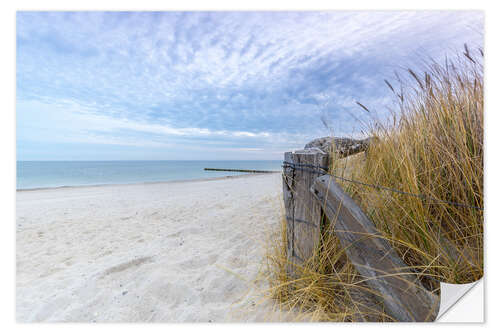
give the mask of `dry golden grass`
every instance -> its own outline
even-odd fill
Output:
[[[405,86],[398,92],[387,82],[399,100],[399,112],[393,112],[393,126],[385,126],[375,121],[370,133],[375,139],[369,149],[363,163],[351,163],[349,167],[353,178],[366,183],[379,185],[425,196],[425,201],[415,197],[344,182],[340,182],[373,221],[386,238],[390,241],[407,264],[440,281],[451,283],[469,283],[483,276],[483,210],[470,207],[465,207],[443,202],[447,201],[483,208],[483,79],[482,54],[475,58],[466,47],[464,54],[453,63],[448,61],[444,66],[432,62],[421,74],[408,69],[409,76],[415,81],[412,87]],[[334,163],[333,170],[339,166],[340,161]]]
[[[477,208],[458,206],[440,201],[444,200],[483,208],[483,82],[482,49],[475,56],[466,47],[463,55],[442,65],[432,61],[421,73],[408,69],[408,77],[412,82],[398,78],[399,87],[385,81],[398,100],[399,109],[393,112],[392,124],[388,125],[374,119],[369,129],[370,136],[374,137],[368,151],[345,159],[333,159],[331,173],[365,182],[421,195],[431,199],[421,200],[415,197],[341,181],[340,185],[350,194],[375,224],[384,237],[389,240],[405,263],[421,274],[421,281],[430,289],[436,288],[437,281],[452,283],[469,283],[483,276],[483,211]],[[276,299],[284,311],[297,311],[303,319],[319,321],[344,321],[359,320],[360,313],[374,321],[392,320],[388,316],[378,312],[377,307],[363,308],[355,295],[366,288],[335,237],[323,235],[316,255],[301,267],[295,267],[297,273],[293,278],[287,274],[286,237],[286,224],[283,220],[280,239],[270,239],[267,257],[269,288],[268,296]]]

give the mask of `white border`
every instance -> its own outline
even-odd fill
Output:
[[[449,1],[421,0],[417,2],[387,1],[360,1],[352,0],[339,2],[310,0],[306,1],[271,1],[255,0],[251,2],[239,3],[233,0],[189,1],[131,1],[123,0],[103,1],[91,0],[70,2],[61,0],[31,1],[21,1],[3,1],[0,13],[0,19],[3,48],[1,53],[2,61],[2,76],[1,141],[0,186],[1,219],[2,227],[1,238],[2,253],[1,296],[1,306],[0,313],[4,331],[24,331],[33,330],[44,332],[102,330],[118,329],[122,332],[134,331],[138,329],[158,330],[204,330],[221,332],[238,330],[244,331],[285,329],[289,332],[302,332],[309,327],[315,330],[374,330],[373,325],[333,324],[318,324],[296,325],[291,324],[217,325],[93,325],[93,326],[69,324],[61,325],[21,325],[15,323],[15,241],[15,100],[15,10],[258,10],[430,10],[485,10],[486,17],[485,36],[486,66],[486,99],[485,132],[486,151],[485,166],[485,188],[486,192],[485,237],[486,278],[496,275],[498,267],[494,262],[490,263],[488,253],[494,253],[499,243],[495,238],[490,243],[488,235],[500,235],[496,221],[498,217],[494,190],[499,188],[499,176],[492,170],[499,170],[496,161],[500,131],[498,131],[500,110],[496,96],[499,85],[499,57],[497,37],[494,31],[500,31],[498,12],[494,1]],[[403,324],[405,330],[413,331],[443,329],[443,325],[425,324],[425,328],[414,324]],[[469,331],[479,328],[465,325],[448,324],[455,331]],[[494,282],[487,285],[489,295],[497,295],[498,289]],[[385,331],[404,329],[397,324],[380,327]],[[486,326],[490,326],[495,318],[488,318],[488,306],[486,306]],[[470,307],[477,306],[477,302]]]

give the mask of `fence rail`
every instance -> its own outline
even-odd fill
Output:
[[[399,321],[427,321],[436,319],[439,308],[439,297],[426,290],[412,271],[397,254],[386,239],[383,239],[371,220],[367,217],[359,207],[335,182],[334,178],[329,175],[317,177],[310,190],[320,204],[325,214],[332,223],[334,232],[355,268],[370,287],[381,295],[385,311]]]

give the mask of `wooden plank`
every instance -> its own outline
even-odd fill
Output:
[[[382,238],[372,222],[349,196],[338,186],[330,175],[326,175],[317,178],[310,189],[333,226],[333,230],[339,239],[349,258],[360,274],[371,288],[380,295],[384,305],[385,312],[398,321],[433,321],[438,314],[440,301],[439,297],[425,289],[418,279],[390,245],[388,241]]]
[[[310,192],[310,188],[318,174],[309,171],[318,171],[318,168],[305,167],[285,167],[283,175],[283,191],[287,221],[287,250],[288,258],[291,263],[301,264],[312,257],[318,245],[320,237],[320,230],[321,208]],[[328,155],[317,149],[313,148],[299,151],[285,153],[285,162],[292,164],[306,165],[310,165],[324,168],[328,168]]]
[[[361,282],[363,283],[359,283],[360,289],[356,289],[352,288],[349,291],[349,295],[351,299],[355,305],[355,312],[352,316],[352,320],[355,322],[377,322],[388,321],[387,316],[384,311],[384,307],[383,302],[376,298],[370,293],[360,288],[365,288],[370,289],[366,282]]]

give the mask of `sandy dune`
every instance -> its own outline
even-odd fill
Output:
[[[271,229],[278,229],[281,197],[281,174],[268,174],[222,179],[218,180],[51,189],[17,192],[17,271],[16,308],[17,320],[21,322],[42,321],[98,322],[173,321],[207,322],[232,321],[261,321],[270,319],[270,303],[260,304],[252,297],[256,284],[252,281],[258,274],[264,249],[262,242]]]

